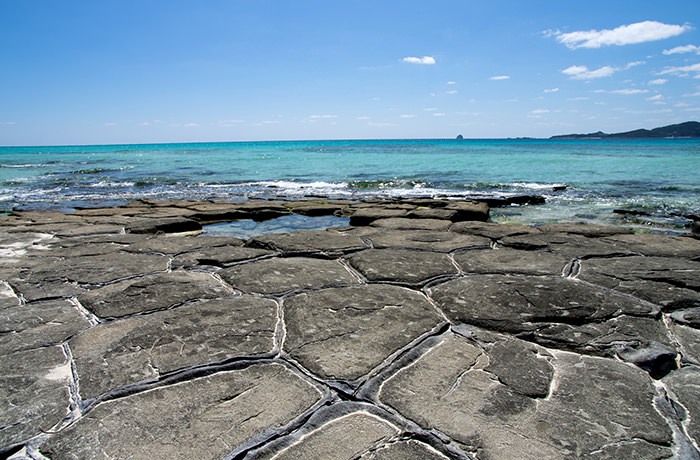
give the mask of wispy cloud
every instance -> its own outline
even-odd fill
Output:
[[[108,126],[107,127],[111,126],[115,126],[117,124],[114,122],[106,122],[105,124],[104,122],[104,126]]]
[[[422,64],[431,65],[436,64],[436,61],[434,57],[430,56],[424,56],[420,58],[418,57],[406,57],[401,60],[404,62],[414,64]]]
[[[456,90],[449,90],[451,91],[447,91],[446,94],[456,94],[459,92]]]
[[[612,94],[631,95],[648,93],[650,91],[643,89],[645,90],[639,89],[622,89],[618,90],[612,90],[608,92]]]
[[[648,82],[649,85],[662,85],[668,82],[668,80],[666,79],[656,79]]]
[[[597,48],[614,45],[619,46],[642,43],[664,39],[679,35],[691,29],[690,25],[679,25],[667,24],[656,21],[644,21],[627,25],[623,25],[613,29],[578,31],[566,33],[548,31],[544,35],[551,36],[556,36],[558,41],[571,49],[584,48]]]
[[[438,117],[442,117],[446,115],[445,113],[440,112],[436,112],[432,114],[433,116]]]
[[[675,47],[671,49],[662,51],[664,55],[681,54],[693,52],[700,55],[700,47],[693,45],[689,44],[689,45]]]
[[[502,76],[493,76],[488,79],[492,80],[506,80],[510,79],[510,76],[504,75],[500,75]]]
[[[313,119],[330,119],[337,118],[337,115],[331,114],[325,114],[321,115],[312,115],[308,118]]]
[[[404,114],[400,115],[400,118],[414,118],[415,116],[415,114]]]
[[[559,88],[553,88],[549,89],[545,89],[544,92],[547,93],[551,93],[558,92],[559,90]]]
[[[608,77],[614,74],[618,69],[611,66],[605,66],[591,71],[587,66],[572,66],[563,70],[562,73],[569,75],[572,79],[583,80],[587,80]]]
[[[658,75],[673,74],[686,74],[690,72],[700,72],[700,63],[691,65],[676,67],[670,67],[658,73]]]
[[[454,81],[449,81],[445,84],[450,85],[454,85],[457,83]]]
[[[186,123],[182,126],[187,127],[196,127],[200,126],[199,123],[196,123],[192,122],[190,123]]]
[[[13,125],[18,124],[14,121],[6,121],[8,122],[4,122],[3,124],[8,125]]]

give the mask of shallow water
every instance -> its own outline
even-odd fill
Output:
[[[46,147],[0,147],[0,211],[16,208],[31,209],[49,208],[68,209],[75,207],[121,204],[136,198],[238,200],[250,198],[300,198],[429,197],[472,198],[526,194],[542,194],[548,202],[544,205],[491,210],[495,220],[536,224],[561,220],[580,220],[680,232],[688,221],[683,215],[700,214],[700,139],[669,139],[615,140],[438,140],[308,141]],[[649,216],[623,216],[612,212],[618,208],[643,211]]]

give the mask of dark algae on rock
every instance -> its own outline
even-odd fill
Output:
[[[135,202],[126,206],[69,213],[14,213],[0,218],[0,457],[18,459],[363,459],[699,459],[700,429],[700,240],[690,236],[638,235],[621,228],[577,223],[550,224],[537,228],[488,222],[487,204],[433,200],[378,201],[372,202]],[[351,217],[351,226],[254,237],[246,240],[196,234],[203,223],[253,217],[261,219],[287,214],[297,209],[312,215],[331,213]]]

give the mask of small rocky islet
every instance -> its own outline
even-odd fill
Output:
[[[139,200],[120,207],[80,210],[72,213],[20,212],[0,217],[0,459],[289,459],[296,458],[371,459],[700,459],[700,240],[689,236],[635,234],[623,228],[577,223],[561,223],[532,227],[488,222],[489,208],[485,203],[438,200],[196,202]],[[265,235],[244,239],[198,235],[204,224],[245,219],[265,220],[289,214],[350,216],[350,226]]]

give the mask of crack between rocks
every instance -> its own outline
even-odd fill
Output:
[[[100,323],[99,318],[91,312],[84,307],[79,301],[77,297],[71,297],[66,300],[75,307],[74,308],[79,312],[78,313],[88,321],[91,327],[96,325]]]
[[[273,351],[276,350],[277,351],[276,356],[279,357],[281,356],[285,341],[287,332],[284,314],[284,299],[273,299],[277,305],[277,321],[273,338]]]
[[[673,439],[671,446],[679,458],[690,459],[696,460],[700,459],[700,446],[696,440],[689,434],[689,426],[691,422],[690,411],[682,404],[665,383],[659,380],[651,380],[657,393],[652,403],[655,410],[666,422],[672,431]],[[678,412],[677,408],[681,408],[684,414]]]

